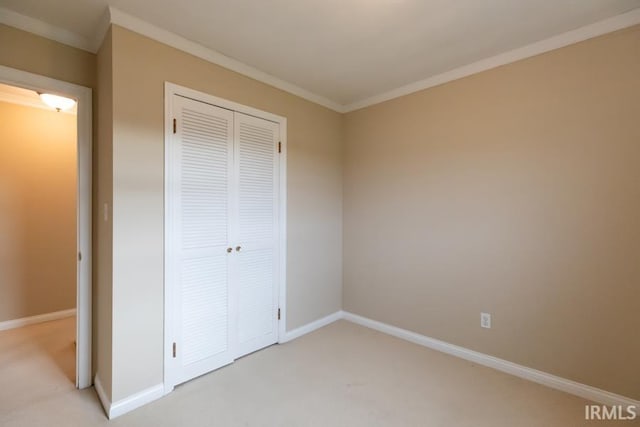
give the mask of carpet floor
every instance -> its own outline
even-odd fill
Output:
[[[69,318],[0,332],[0,427],[43,426],[213,426],[421,426],[489,427],[540,426],[621,426],[633,424],[622,421],[585,421],[585,400],[438,352],[344,321],[339,321],[284,345],[275,345],[240,359],[233,364],[179,386],[167,396],[113,420],[107,420],[93,388],[78,391],[74,387],[74,344],[75,318]]]

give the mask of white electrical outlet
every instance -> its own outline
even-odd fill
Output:
[[[484,328],[491,328],[491,314],[487,313],[481,312],[481,327]]]

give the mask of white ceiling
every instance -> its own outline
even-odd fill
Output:
[[[40,97],[36,91],[0,83],[0,102],[4,102],[42,109],[54,112],[55,109],[45,104],[40,98]],[[73,108],[63,111],[63,113],[77,115],[77,104]]]
[[[93,39],[108,6],[112,7],[216,51],[340,105],[348,105],[451,70],[639,8],[640,0],[295,0],[55,0],[0,0],[0,6],[90,39]]]

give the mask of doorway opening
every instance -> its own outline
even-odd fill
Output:
[[[0,273],[3,298],[0,306],[0,346],[10,350],[6,363],[21,364],[6,371],[13,375],[26,375],[32,377],[34,386],[49,386],[53,388],[62,375],[77,388],[91,387],[91,198],[91,148],[92,142],[91,89],[27,72],[0,66],[0,107],[4,123],[0,140]],[[51,100],[41,94],[50,94],[69,104],[45,105]],[[46,367],[52,375],[41,378],[39,367]],[[15,381],[21,380],[4,375],[5,379]]]

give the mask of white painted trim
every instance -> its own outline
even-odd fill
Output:
[[[4,321],[0,322],[0,331],[12,329],[39,323],[51,321],[71,317],[76,315],[76,309],[69,309],[27,317],[11,320]]]
[[[165,96],[171,96],[175,94],[181,96],[227,109],[281,124],[280,125],[286,130],[286,117],[281,116],[265,111],[238,103],[203,92],[185,87],[169,82],[165,82]]]
[[[284,344],[339,320],[343,319],[428,348],[485,366],[552,388],[595,402],[611,406],[621,405],[624,407],[633,406],[640,409],[640,401],[530,368],[429,337],[344,311],[339,311],[288,332],[284,336],[278,343]],[[112,404],[104,392],[98,376],[96,376],[94,383],[98,395],[107,415],[111,419],[121,415],[159,398],[168,393],[165,385],[160,384],[142,391]]]
[[[164,303],[163,304],[164,323],[163,330],[163,391],[165,395],[173,392],[175,380],[172,375],[173,371],[170,367],[172,356],[172,351],[169,344],[173,342],[173,328],[170,326],[175,324],[173,305],[171,295],[173,295],[169,283],[173,275],[169,260],[172,255],[171,248],[173,243],[170,238],[173,234],[171,227],[172,217],[171,213],[172,208],[169,202],[171,193],[168,181],[168,176],[171,164],[170,160],[173,156],[172,143],[171,145],[172,133],[172,121],[170,118],[174,117],[172,97],[173,95],[172,88],[168,82],[165,82],[164,93],[164,167],[163,171],[164,201],[163,211],[164,213],[163,236],[164,245],[163,252],[164,263],[163,278]]]
[[[78,252],[82,254],[82,258],[77,265],[77,290],[76,295],[78,315],[77,323],[76,384],[78,388],[86,388],[91,386],[92,364],[92,309],[93,296],[92,281],[93,258],[92,239],[93,223],[92,219],[93,209],[92,205],[93,197],[93,142],[92,89],[75,85],[75,90],[69,93],[76,96],[78,102],[77,107],[77,137],[78,141],[77,160],[78,165],[77,236],[77,244]]]
[[[537,370],[465,348],[380,322],[348,312],[343,312],[343,319],[405,340],[435,350],[448,354],[540,384],[595,402],[607,405],[619,405],[640,407],[640,401],[616,394]]]
[[[160,398],[164,395],[164,384],[158,384],[153,386],[118,401],[112,403],[108,415],[109,419],[113,419]]]
[[[278,342],[281,344],[291,341],[314,331],[330,324],[336,321],[343,319],[344,315],[344,311],[338,311],[302,326],[290,331],[283,335],[283,339]]]
[[[102,385],[98,373],[94,378],[94,387],[98,396],[98,397],[107,417],[109,417],[109,414],[111,406],[111,400],[107,396]]]
[[[342,105],[291,83],[287,82],[227,56],[221,53],[149,23],[110,6],[111,23],[127,29],[205,60],[274,87],[280,89],[307,100],[338,112],[342,112]]]
[[[346,113],[413,93],[504,65],[638,24],[640,24],[640,8],[585,26],[451,70],[363,99],[345,105],[307,90],[236,60],[221,53],[156,26],[113,7],[107,9],[96,29],[92,40],[33,18],[18,13],[0,6],[0,22],[68,45],[94,53],[98,50],[111,23],[135,32],[215,64],[249,77],[340,113]]]
[[[287,132],[287,118],[281,117],[280,125],[281,151],[279,155],[279,208],[279,243],[279,264],[278,268],[279,280],[278,290],[279,294],[278,299],[278,305],[281,315],[278,324],[278,342],[286,334],[287,310],[287,205],[287,161],[288,155]]]
[[[622,14],[560,34],[555,36],[460,67],[377,95],[343,106],[342,112],[350,112],[423,90],[478,73],[557,49],[589,39],[635,25],[640,23],[640,7],[629,12]]]
[[[111,25],[111,13],[109,8],[105,6],[105,9],[97,25],[96,26],[91,44],[92,48],[92,52],[97,54],[103,43],[105,37]]]
[[[164,396],[164,386],[160,384],[155,385],[118,401],[113,402],[107,397],[100,380],[96,374],[94,381],[96,392],[108,418],[113,419],[125,414]]]
[[[32,33],[66,45],[97,54],[111,23],[117,25],[215,64],[256,80],[337,112],[342,112],[343,106],[339,103],[283,80],[236,60],[221,53],[149,23],[110,6],[106,9],[91,39],[28,16],[20,14],[4,7],[0,7],[0,23]]]
[[[42,21],[13,11],[4,7],[0,7],[0,23],[56,41],[63,44],[94,53],[93,44],[89,39],[80,35]]]
[[[91,385],[92,305],[92,150],[92,92],[90,88],[85,87],[16,69],[0,66],[0,82],[41,92],[56,93],[77,99],[77,136],[78,148],[77,152],[78,182],[77,219],[77,244],[78,252],[82,253],[82,261],[77,262],[77,288],[76,297],[77,319],[76,338],[77,342],[76,351],[76,387],[85,389]]]
[[[419,91],[537,55],[615,31],[635,25],[640,23],[640,8],[591,24],[506,52],[385,92],[345,105],[339,103],[277,78],[206,47],[127,14],[110,6],[111,23],[115,24],[213,63],[323,106],[340,113],[346,113]]]
[[[168,177],[170,155],[171,151],[172,125],[173,112],[171,100],[174,94],[259,118],[278,123],[280,131],[281,152],[279,156],[279,240],[279,271],[278,298],[281,315],[278,332],[278,343],[286,333],[286,284],[287,200],[287,174],[286,170],[287,148],[287,118],[271,113],[168,82],[165,82],[165,91],[164,150],[165,154],[164,175],[164,279],[164,344],[163,393],[168,395],[173,389],[173,382],[171,375],[170,363],[173,357],[170,344],[174,340],[168,325],[173,325],[173,312],[172,299],[165,296],[173,294],[168,278],[173,276],[171,265],[167,260],[173,244],[170,238],[171,210],[169,205],[170,193],[167,181]]]

